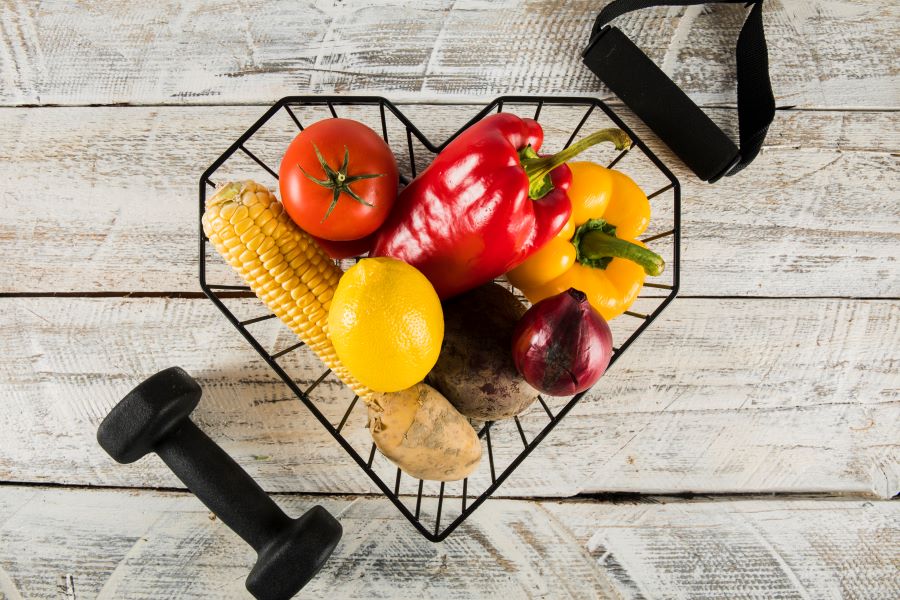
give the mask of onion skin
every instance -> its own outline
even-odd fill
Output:
[[[518,322],[513,334],[512,353],[516,368],[527,382],[542,393],[555,396],[574,395],[591,387],[605,372],[612,354],[612,335],[608,324],[590,304],[582,291],[571,288],[565,292],[543,300],[532,306]]]

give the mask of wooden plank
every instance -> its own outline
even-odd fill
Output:
[[[0,234],[10,255],[18,259],[0,264],[0,292],[27,293],[68,292],[197,292],[197,183],[200,173],[264,111],[261,107],[171,108],[108,108],[2,109],[0,116],[8,126],[0,128],[0,175],[5,181]],[[899,113],[788,112],[779,114],[761,158],[737,178],[711,186],[697,182],[683,167],[674,169],[683,182],[683,295],[841,296],[900,297],[900,279],[894,276],[900,238],[897,183],[893,177],[900,141]],[[432,140],[443,140],[477,111],[477,106],[416,106],[402,107]],[[248,143],[253,152],[275,168],[297,126],[282,112]],[[550,149],[561,147],[580,118],[582,111],[546,106],[542,112]],[[618,165],[651,192],[666,182],[639,153],[632,153]],[[254,176],[272,186],[276,182],[240,153],[226,163],[213,179]],[[670,195],[654,200],[655,218],[651,234],[671,228]],[[393,118],[389,122],[390,139],[402,161],[406,155],[405,134]],[[342,114],[376,123],[378,110],[339,107]],[[214,261],[210,282],[234,282],[229,269],[220,261]],[[297,113],[306,123],[326,117],[325,107]],[[596,110],[585,126],[587,131],[609,124]],[[608,163],[616,153],[602,147],[587,156]],[[733,111],[716,112],[723,123],[733,117]],[[661,154],[666,164],[678,164],[664,149]],[[660,252],[669,252],[664,242],[657,242]],[[418,147],[417,157],[424,161],[426,152]]]
[[[275,498],[289,515],[299,515],[314,504],[321,504],[341,519],[345,534],[326,566],[298,597],[373,598],[647,598],[895,598],[900,591],[896,575],[900,540],[900,503],[836,499],[739,499],[684,501],[650,497],[643,503],[488,501],[453,535],[440,545],[427,542],[381,498],[279,496]],[[69,586],[77,598],[155,598],[176,595],[180,598],[246,598],[243,581],[255,559],[251,550],[189,495],[176,493],[0,487],[0,566],[5,574],[0,589],[8,597],[58,597]]]
[[[188,598],[245,598],[244,580],[255,559],[253,551],[208,512],[195,498],[185,494],[146,492],[24,489],[0,487],[0,496],[9,507],[0,514],[0,567],[6,571],[13,591],[0,590],[15,599],[15,589],[25,597],[56,597],[58,579],[71,574],[77,598],[126,599],[171,597]],[[526,598],[547,597],[576,599],[609,595],[612,591],[602,570],[559,522],[551,521],[538,505],[526,502],[503,502],[486,505],[451,539],[439,545],[426,541],[386,500],[366,498],[308,497],[293,496],[276,498],[289,515],[298,516],[317,503],[340,517],[345,533],[330,561],[298,597],[373,598]]]
[[[506,495],[567,496],[591,491],[707,492],[844,491],[891,497],[900,491],[900,447],[895,433],[900,425],[900,389],[896,352],[900,315],[896,302],[852,300],[678,300],[631,348],[596,388],[520,467],[499,492]],[[206,397],[195,413],[196,420],[271,491],[372,493],[378,490],[206,299],[158,299],[9,298],[0,300],[0,339],[9,350],[0,360],[1,417],[6,437],[0,448],[0,480],[136,486],[180,486],[155,457],[127,466],[116,466],[95,444],[95,431],[104,414],[137,382],[162,368],[179,364],[199,379]],[[353,396],[330,377],[316,388],[316,404],[334,426],[340,422]],[[523,444],[514,423],[498,424],[491,434],[498,471],[520,453]],[[279,360],[302,389],[318,378],[324,368],[302,348]],[[270,352],[291,346],[295,337],[275,319],[250,325],[252,332]],[[370,447],[363,406],[358,405],[342,432],[365,460]],[[548,421],[537,404],[521,417],[526,438],[533,439]],[[262,305],[255,299],[226,301],[240,320],[262,314]],[[470,496],[483,490],[490,482],[487,459],[469,483]],[[374,468],[393,485],[395,470],[379,454]],[[407,476],[402,482],[403,493],[415,493],[415,482]],[[549,399],[552,410],[558,411],[564,399]],[[614,336],[625,323],[613,321]]]
[[[137,5],[127,2],[39,3],[17,0],[2,4],[3,44],[0,48],[1,102],[5,104],[209,103],[263,102],[290,93],[390,93],[393,97],[416,100],[485,98],[505,93],[606,94],[596,78],[582,64],[580,54],[587,43],[598,3],[584,0],[563,3],[426,0],[380,3],[355,1],[271,3],[260,0],[240,0],[224,7],[213,0]],[[897,71],[889,57],[896,55],[894,24],[900,16],[896,5],[875,0],[852,2],[829,0],[810,5],[783,1],[768,2],[764,11],[773,86],[779,105],[826,107],[897,107]],[[709,105],[735,102],[734,46],[746,11],[736,6],[647,9],[621,18],[616,22],[665,70],[697,101]]]
[[[587,538],[587,549],[615,584],[618,599],[671,598],[696,599],[731,598],[896,598],[900,593],[898,573],[900,506],[897,502],[872,502],[844,499],[735,499],[684,501],[656,498],[637,505],[612,505],[604,503],[545,503],[541,506],[562,521],[579,540]]]

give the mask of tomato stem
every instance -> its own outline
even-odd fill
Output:
[[[367,202],[349,187],[352,183],[362,180],[380,177],[385,173],[369,174],[364,174],[348,176],[349,158],[349,151],[346,145],[342,164],[338,170],[333,169],[327,162],[317,146],[313,143],[313,147],[320,165],[324,171],[327,179],[319,179],[309,174],[301,165],[297,165],[303,174],[311,181],[325,188],[333,191],[331,202],[321,222],[325,221],[332,213],[342,193],[346,194],[355,201],[373,208],[374,204]]]

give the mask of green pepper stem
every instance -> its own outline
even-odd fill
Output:
[[[620,258],[632,261],[642,267],[647,275],[654,276],[660,275],[663,271],[665,263],[661,256],[648,249],[636,244],[609,234],[598,229],[585,232],[579,241],[578,255],[589,260],[601,260],[605,258]]]
[[[631,140],[625,132],[617,128],[607,128],[592,133],[577,141],[561,151],[553,155],[542,157],[521,159],[521,163],[529,180],[530,188],[540,187],[542,181],[550,172],[590,147],[605,141],[613,143],[617,150],[623,150],[631,146]]]

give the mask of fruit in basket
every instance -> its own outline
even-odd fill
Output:
[[[408,474],[416,478],[443,481],[453,481],[465,478],[477,467],[481,459],[482,449],[476,433],[467,420],[437,391],[425,383],[419,383],[404,390],[389,394],[374,394],[368,404],[370,432],[377,447],[384,455]]]
[[[353,377],[346,367],[342,365],[327,334],[326,324],[333,296],[342,272],[321,248],[287,216],[282,205],[266,187],[253,181],[225,183],[207,202],[202,219],[203,230],[214,247],[248,284],[258,297],[308,345],[332,371],[357,394],[364,398],[372,392]]]
[[[664,270],[664,260],[635,238],[646,230],[650,220],[650,205],[646,196],[633,180],[621,172],[588,162],[573,162],[569,164],[573,177],[568,193],[572,206],[571,218],[554,238],[519,266],[506,274],[509,281],[534,303],[574,288],[584,292],[592,306],[608,321],[619,316],[633,304],[642,287],[646,275],[657,276]]]
[[[575,289],[570,289],[560,294],[542,300],[531,307],[518,323],[513,334],[512,355],[517,369],[529,383],[543,393],[556,396],[572,395],[588,389],[604,374],[612,354],[612,335],[608,324],[590,304],[584,293]]]
[[[366,258],[344,272],[335,292],[328,318],[330,337],[340,359],[359,382],[376,392],[391,392],[405,389],[423,380],[437,360],[444,333],[444,323],[441,305],[433,287],[423,275],[413,267],[399,260],[388,258]]]
[[[538,122],[501,112],[485,118],[467,128],[438,154],[430,165],[402,191],[392,212],[378,232],[372,255],[398,258],[416,267],[430,280],[441,298],[446,299],[487,283],[522,262],[556,235],[569,219],[571,204],[566,194],[571,178],[566,162],[591,145],[609,140],[621,150],[631,143],[628,136],[619,129],[608,129],[593,133],[553,156],[540,157],[537,153],[543,140],[543,131]]]
[[[442,393],[464,416],[484,421],[491,421],[511,417],[521,412],[535,401],[538,392],[529,385],[517,371],[509,351],[515,326],[525,312],[525,306],[508,290],[494,282],[475,289],[446,302],[444,306],[445,333],[444,341],[438,361],[427,377],[427,381]]]
[[[379,135],[366,125],[350,119],[333,118],[315,122],[299,133],[291,143],[282,160],[279,173],[279,182],[282,200],[288,213],[297,225],[314,236],[333,241],[355,240],[370,235],[383,223],[396,199],[399,179],[396,161],[389,147]]]

